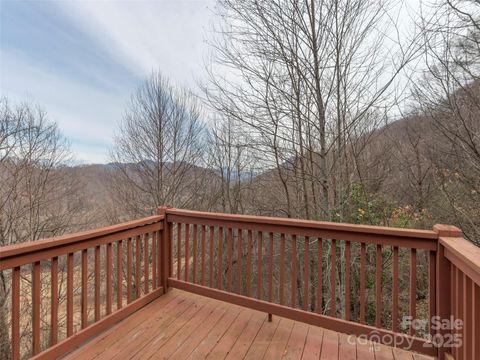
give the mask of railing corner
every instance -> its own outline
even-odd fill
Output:
[[[161,205],[163,206],[158,206],[157,209],[157,215],[161,215],[166,216],[167,209],[172,207],[168,205]]]
[[[433,227],[433,231],[437,233],[439,237],[462,237],[463,239],[463,234],[462,230],[455,226],[451,225],[439,224],[435,224]]]

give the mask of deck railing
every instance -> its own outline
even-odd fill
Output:
[[[164,216],[153,216],[147,218],[104,228],[60,237],[4,247],[0,249],[0,269],[6,278],[11,278],[11,349],[13,360],[28,357],[50,359],[60,356],[142,307],[163,293],[166,284],[161,282],[163,268],[161,232],[163,228]],[[59,287],[59,281],[62,286],[66,277],[65,324],[59,329],[60,306],[59,301],[63,295]],[[31,331],[27,333],[27,341],[22,341],[21,336],[27,323],[31,324]],[[92,255],[94,260],[93,279],[89,270],[89,259]],[[88,309],[93,296],[93,315]],[[50,313],[49,319],[45,319],[45,310]],[[113,271],[113,260],[115,256],[115,275]],[[44,330],[46,320],[50,329]],[[93,281],[93,294],[89,290]],[[76,296],[77,288],[81,293]]]
[[[416,336],[414,327],[410,327],[407,334],[399,333],[399,264],[400,252],[409,259],[409,272],[410,284],[408,313],[413,319],[417,318],[417,251],[428,253],[429,279],[428,295],[430,315],[435,315],[435,265],[438,235],[433,231],[411,230],[344,224],[251,216],[204,213],[173,209],[168,209],[167,220],[176,235],[174,242],[174,252],[176,256],[176,266],[172,267],[173,273],[168,282],[170,286],[319,326],[380,341],[387,339],[394,341],[396,346],[405,347],[428,354],[434,354],[436,349],[426,346],[427,340]],[[386,274],[383,258],[386,247],[391,251],[391,305],[386,309],[382,309],[384,295],[382,287]],[[367,302],[366,279],[370,270],[374,271],[374,324],[367,324],[366,316]],[[350,312],[352,300],[350,290],[357,287],[359,314],[355,319]],[[352,266],[359,263],[358,284],[352,284]],[[366,270],[367,253],[375,256],[375,268]],[[337,289],[337,278],[342,273],[344,289]],[[388,325],[383,316],[386,311],[392,315]],[[341,301],[343,312],[338,310]]]
[[[480,356],[480,249],[463,239],[460,230],[450,226],[436,225],[432,231],[391,228],[265,217],[200,212],[161,207],[156,216],[89,232],[2,248],[0,252],[0,270],[10,272],[12,284],[12,358],[19,359],[21,351],[20,330],[20,292],[22,274],[31,272],[32,325],[32,341],[31,354],[39,358],[49,358],[64,354],[104,329],[145,305],[172,287],[263,311],[270,317],[274,314],[371,340],[443,358],[447,352],[459,359],[472,359]],[[50,341],[40,347],[40,275],[48,268],[51,274],[51,316]],[[58,292],[57,273],[60,256],[66,256],[67,282],[66,313],[66,333],[63,340],[57,341]],[[88,321],[88,249],[94,249],[94,317]],[[74,277],[81,277],[81,297],[77,304],[74,300]],[[80,306],[81,329],[74,328],[75,303]],[[451,316],[462,321],[465,326],[449,329]],[[81,262],[81,275],[75,273],[74,267]],[[105,289],[103,298],[100,289],[104,277]],[[115,296],[117,303],[114,312],[112,303]],[[422,319],[427,326],[418,327]],[[104,247],[104,263],[100,259]]]
[[[451,328],[447,329],[440,328],[438,333],[439,339],[445,342],[439,346],[439,354],[442,358],[445,352],[449,352],[457,359],[480,359],[480,248],[463,239],[461,231],[455,227],[442,225],[435,225],[434,230],[439,234],[438,245],[438,251],[437,282],[438,286],[437,293],[437,314],[440,319],[454,319],[450,322]],[[457,318],[462,323],[453,323]]]

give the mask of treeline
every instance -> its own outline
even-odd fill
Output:
[[[131,97],[115,135],[110,164],[95,175],[108,185],[98,197],[71,165],[72,155],[56,124],[48,120],[45,111],[31,103],[11,104],[4,96],[0,103],[1,244],[6,245],[148,214],[161,204],[187,208],[406,227],[430,228],[434,222],[456,224],[475,243],[480,237],[480,216],[479,63],[478,4],[466,1],[438,3],[429,9],[429,18],[418,16],[412,33],[395,38],[386,35],[401,31],[394,20],[401,9],[383,2],[322,0],[299,4],[295,1],[265,2],[220,0],[215,9],[218,16],[209,40],[212,52],[207,65],[209,78],[196,92],[176,86],[161,72],[152,73]]]
[[[395,226],[429,228],[436,222],[455,224],[475,243],[480,240],[480,139],[478,72],[479,59],[478,4],[467,2],[439,2],[429,9],[429,17],[418,16],[410,34],[394,37],[388,36],[402,31],[394,20],[401,9],[387,2],[343,1],[313,1],[299,4],[295,1],[266,2],[230,0],[218,2],[216,9],[218,17],[210,39],[212,54],[207,65],[209,80],[203,83],[198,96],[172,85],[164,75],[155,72],[134,94],[117,134],[113,155],[120,176],[112,176],[111,195],[130,217],[145,214],[159,204],[190,208]]]
[[[208,79],[197,89],[181,89],[159,72],[151,74],[132,96],[117,130],[109,164],[95,175],[97,182],[94,188],[71,163],[72,155],[56,124],[48,120],[45,111],[29,103],[13,104],[3,97],[0,102],[0,247],[152,214],[158,205],[167,204],[174,207],[405,227],[431,228],[434,223],[455,224],[474,243],[480,243],[480,6],[472,1],[439,1],[414,18],[408,34],[396,23],[402,8],[385,0],[254,1],[220,0],[216,6],[217,20],[210,34],[211,55],[206,65]],[[0,280],[0,338],[8,340],[9,274],[2,272]],[[0,358],[9,358],[7,342],[2,342]],[[387,250],[383,267],[388,272],[390,254]],[[425,288],[427,280],[422,278],[417,286]],[[419,266],[426,266],[426,259],[419,257]],[[366,266],[374,264],[373,256]]]

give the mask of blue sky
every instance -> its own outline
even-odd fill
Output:
[[[211,21],[214,1],[160,1],[20,1],[0,0],[0,84],[1,96],[6,96],[12,101],[30,101],[41,105],[58,124],[70,143],[77,161],[81,163],[108,163],[108,154],[113,142],[113,136],[130,95],[142,81],[154,70],[160,70],[174,82],[192,89],[203,74],[203,60],[206,55],[205,37]]]

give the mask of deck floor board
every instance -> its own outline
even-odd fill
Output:
[[[67,356],[66,359],[206,359],[353,359],[365,360],[370,359],[390,359],[417,358],[412,353],[370,343],[360,343],[347,335],[275,316],[272,322],[268,322],[266,314],[239,306],[211,299],[179,290],[174,289],[109,329]],[[432,359],[423,355],[419,359]]]

